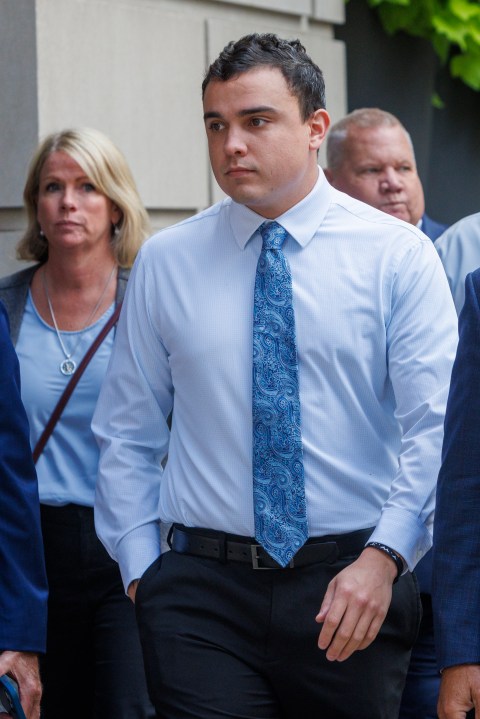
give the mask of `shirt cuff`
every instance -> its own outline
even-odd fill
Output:
[[[420,518],[407,510],[391,507],[383,510],[379,521],[368,542],[379,542],[388,546],[403,558],[409,570],[413,571],[414,567],[432,546],[432,536]]]
[[[119,565],[123,583],[126,592],[131,582],[136,579],[140,579],[145,571],[158,557],[161,553],[160,529],[158,524],[156,523],[142,526],[132,531],[123,538],[116,548],[116,559]]]

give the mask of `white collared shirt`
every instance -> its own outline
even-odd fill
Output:
[[[396,549],[412,568],[430,546],[435,484],[440,463],[444,412],[457,339],[455,311],[443,269],[431,241],[419,230],[331,188],[320,169],[317,184],[304,200],[276,219],[290,234],[282,247],[291,267],[296,325],[307,506],[310,537],[341,533],[376,526],[372,538]],[[96,526],[100,537],[119,564],[126,587],[160,554],[159,520],[252,536],[254,532],[252,489],[252,321],[255,272],[262,241],[257,230],[264,218],[228,198],[198,215],[158,233],[143,246],[130,278],[109,369],[92,425],[102,450],[96,497]],[[161,460],[168,451],[168,463],[162,473]],[[171,434],[166,420],[173,407]]]

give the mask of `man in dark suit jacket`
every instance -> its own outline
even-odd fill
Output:
[[[440,223],[432,219],[425,213],[424,213],[421,219],[420,225],[420,229],[434,242],[448,227],[448,225]]]
[[[41,690],[37,653],[45,651],[47,586],[40,526],[38,491],[36,475],[30,448],[28,423],[20,396],[20,379],[18,361],[9,336],[8,322],[4,306],[0,304],[0,535],[0,675],[9,674],[18,683],[21,702],[28,719],[39,719]]]
[[[474,707],[480,708],[480,268],[467,276],[465,286],[466,298],[459,320],[459,344],[453,371],[446,414],[442,464],[437,487],[437,503],[434,530],[433,602],[438,661],[442,676],[439,704],[439,719],[458,719]]]

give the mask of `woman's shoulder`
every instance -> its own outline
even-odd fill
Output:
[[[39,265],[35,264],[26,268],[4,277],[0,278],[0,290],[7,290],[20,287],[24,285],[30,286],[31,280]]]
[[[3,303],[6,309],[9,318],[11,335],[13,343],[16,344],[18,337],[21,323],[30,285],[33,277],[39,265],[36,264],[27,268],[2,278],[0,278],[0,299]]]
[[[115,299],[116,303],[122,302],[125,294],[127,282],[130,274],[131,270],[128,268],[119,267],[118,271],[117,280],[117,290]]]

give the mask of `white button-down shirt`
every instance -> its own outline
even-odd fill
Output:
[[[372,539],[393,547],[412,568],[430,546],[435,484],[440,462],[444,412],[457,338],[455,312],[445,274],[433,245],[419,230],[331,188],[320,170],[318,182],[309,195],[276,220],[290,233],[282,247],[291,267],[296,325],[307,507],[310,537],[341,533],[376,526]],[[111,555],[119,561],[125,585],[139,576],[160,553],[159,520],[252,536],[254,532],[252,489],[252,325],[254,280],[262,240],[257,230],[264,218],[228,198],[199,215],[158,233],[143,246],[131,276],[110,365],[92,425],[102,449],[96,500],[96,529]],[[173,408],[173,420],[170,434],[166,419]],[[162,473],[161,461],[168,451],[168,461]]]

